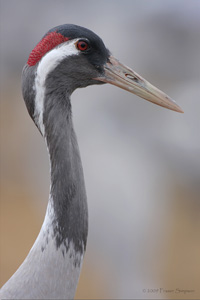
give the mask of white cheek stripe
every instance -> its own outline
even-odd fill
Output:
[[[75,55],[79,55],[79,51],[76,47],[75,44],[78,39],[70,41],[68,41],[53,49],[44,56],[41,60],[38,65],[37,72],[35,78],[34,89],[36,93],[35,101],[35,105],[34,118],[44,137],[45,133],[45,130],[43,120],[44,106],[45,86],[45,82],[48,74],[64,59],[69,56]]]

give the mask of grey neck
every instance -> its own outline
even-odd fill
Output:
[[[72,123],[71,112],[71,107],[69,95],[58,93],[45,94],[43,121],[44,121],[45,137],[50,156],[51,176],[51,181],[50,196],[44,222],[40,232],[33,246],[28,255],[20,267],[1,289],[0,294],[1,298],[6,299],[71,299],[74,297],[79,278],[84,253],[86,245],[88,226],[88,217],[86,195],[83,174],[78,146]]]
[[[55,214],[53,222],[53,228],[55,236],[57,249],[64,243],[67,252],[68,247],[65,243],[67,238],[68,243],[73,242],[76,251],[81,253],[85,250],[88,230],[88,219],[86,195],[83,173],[77,140],[73,127],[71,115],[71,106],[69,96],[66,94],[64,98],[62,94],[54,95],[46,95],[43,120],[45,131],[45,136],[49,152],[51,169],[51,188],[50,193]]]

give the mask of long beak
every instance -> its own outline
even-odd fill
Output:
[[[109,60],[104,66],[104,76],[100,77],[94,79],[97,80],[115,85],[132,93],[138,95],[138,96],[156,104],[164,107],[178,112],[183,113],[183,110],[177,105],[175,101],[147,81],[135,72],[129,68],[122,64],[116,59],[110,55]]]

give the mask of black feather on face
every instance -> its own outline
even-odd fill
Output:
[[[46,33],[30,54],[28,61],[23,70],[22,79],[22,89],[25,102],[30,115],[34,120],[35,102],[36,91],[34,87],[35,83],[35,77],[37,74],[37,69],[44,56],[53,50],[54,48],[62,46],[66,42],[74,42],[79,51],[78,55],[67,56],[56,65],[47,75],[45,82],[46,94],[59,93],[71,95],[75,89],[94,84],[101,84],[105,83],[94,79],[104,74],[104,65],[108,62],[110,54],[109,50],[105,46],[101,38],[90,30],[76,25],[68,24],[64,24],[53,28]]]
[[[33,118],[34,106],[35,106],[34,99],[36,90],[33,89],[35,77],[37,73],[37,69],[39,64],[45,56],[55,48],[65,46],[65,43],[73,43],[75,47],[74,54],[67,56],[55,57],[56,64],[46,73],[45,83],[41,83],[45,89],[45,93],[49,95],[53,93],[70,96],[75,89],[88,86],[88,85],[108,83],[115,85],[149,101],[159,105],[179,112],[183,112],[179,106],[169,97],[161,91],[160,91],[135,72],[121,63],[111,55],[109,51],[105,46],[101,38],[90,30],[86,28],[70,24],[65,24],[53,28],[49,31],[46,34],[30,54],[28,61],[23,71],[23,93],[26,104],[30,114]],[[44,71],[48,69],[46,64]],[[52,63],[53,57],[50,58]]]
[[[47,34],[51,32],[56,32],[61,34],[65,37],[70,39],[68,40],[76,39],[80,39],[80,41],[84,41],[88,44],[88,48],[84,51],[80,50],[80,54],[84,56],[85,56],[91,65],[95,66],[96,69],[102,70],[104,64],[107,62],[110,55],[110,51],[106,48],[101,38],[89,29],[79,26],[71,24],[64,24],[66,25],[62,25],[52,28]]]

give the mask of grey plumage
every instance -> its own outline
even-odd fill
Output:
[[[48,32],[30,54],[29,59],[23,70],[22,81],[22,92],[29,114],[45,139],[49,154],[51,175],[51,185],[48,205],[43,225],[37,239],[24,262],[16,272],[2,288],[0,294],[3,299],[70,299],[74,297],[78,281],[86,245],[88,230],[88,213],[83,172],[76,136],[73,127],[70,97],[75,89],[95,84],[111,83],[159,105],[181,112],[177,104],[165,94],[157,89],[136,73],[115,59],[98,36],[89,30],[75,25],[63,25],[52,29]]]

